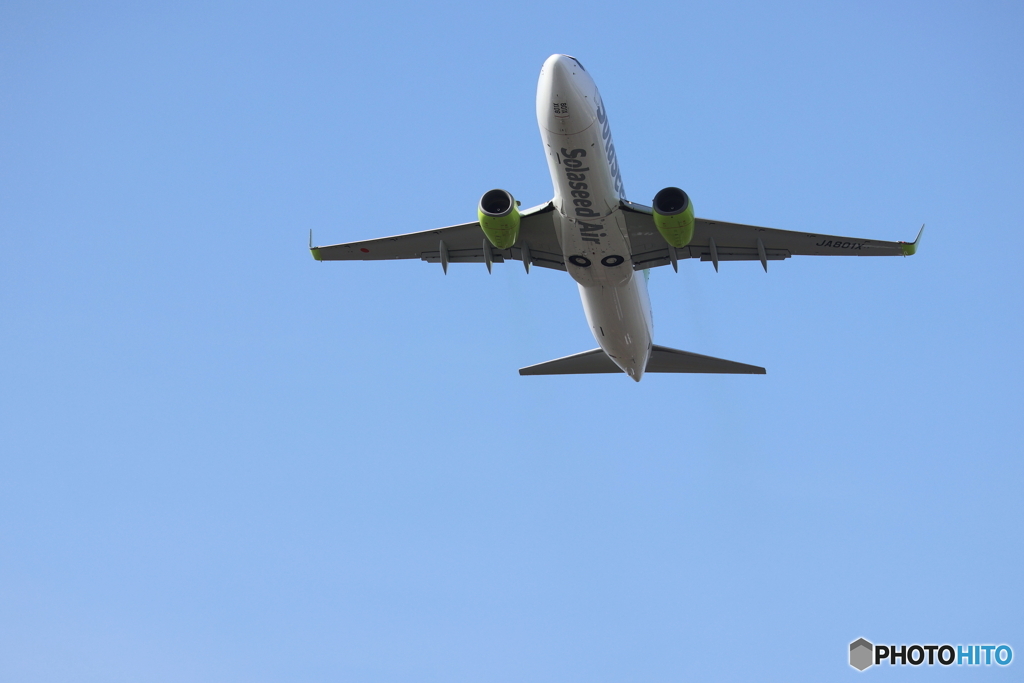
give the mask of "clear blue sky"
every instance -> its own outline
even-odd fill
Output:
[[[562,682],[900,679],[911,671],[856,672],[846,664],[848,643],[1011,643],[1017,656],[1010,669],[915,671],[930,678],[1015,681],[1024,663],[1024,514],[1021,200],[1024,187],[1024,11],[1019,3],[440,3],[289,3],[95,4],[4,2],[0,8],[0,679],[7,681],[171,681]],[[762,271],[757,263],[686,263],[650,275],[657,343],[768,367],[768,376],[518,377],[516,368],[593,347],[574,284],[566,274],[514,265],[441,267],[420,262],[316,264],[306,250],[307,230],[325,244],[467,222],[484,190],[504,187],[529,206],[552,196],[533,109],[540,64],[555,51],[576,55],[594,75],[608,106],[628,197],[646,204],[665,185],[685,187],[701,217],[801,230],[907,241],[927,222],[920,254],[908,259],[794,258]]]

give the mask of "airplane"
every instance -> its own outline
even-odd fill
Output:
[[[432,230],[326,246],[308,245],[316,261],[415,259],[440,264],[446,275],[450,263],[484,263],[489,273],[494,263],[520,260],[529,274],[531,265],[565,271],[577,282],[586,318],[599,348],[519,369],[521,375],[624,373],[637,382],[647,373],[699,373],[766,374],[765,368],[654,345],[652,315],[647,286],[649,269],[670,264],[677,273],[680,259],[711,261],[717,273],[721,261],[759,261],[767,273],[768,262],[800,255],[906,256],[916,254],[924,226],[911,244],[781,230],[696,218],[689,196],[681,189],[669,186],[656,193],[650,207],[626,199],[606,107],[590,74],[575,57],[555,53],[544,62],[537,87],[536,113],[554,190],[554,199],[523,211],[511,193],[500,188],[485,192],[478,203],[477,221]]]

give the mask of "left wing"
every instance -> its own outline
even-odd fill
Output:
[[[553,221],[553,201],[521,212],[520,232],[517,241],[510,249],[500,250],[491,246],[477,221],[438,229],[362,241],[309,248],[317,261],[342,260],[382,260],[418,258],[433,263],[442,262],[446,270],[448,262],[473,262],[478,263],[503,262],[507,259],[528,262],[541,267],[566,270]],[[489,258],[485,248],[489,250]]]
[[[766,270],[768,260],[782,260],[794,255],[906,256],[915,254],[922,234],[913,243],[893,242],[798,232],[701,219],[696,219],[693,238],[688,246],[673,250],[663,239],[654,224],[651,207],[624,201],[623,208],[630,240],[634,268],[638,270],[669,264],[681,259],[698,258],[704,261],[712,261],[717,269],[719,261],[748,260],[760,261]]]

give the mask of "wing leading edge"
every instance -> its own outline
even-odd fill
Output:
[[[923,232],[923,226],[914,242],[894,242],[790,231],[696,218],[693,238],[688,246],[673,251],[661,236],[654,224],[651,207],[624,201],[623,208],[630,240],[634,266],[637,270],[665,265],[684,259],[693,258],[713,262],[717,270],[718,261],[760,261],[767,271],[767,260],[782,260],[794,255],[908,256],[915,254]]]

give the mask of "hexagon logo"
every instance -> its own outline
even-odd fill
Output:
[[[863,638],[850,643],[849,664],[858,670],[862,671],[873,665],[873,644]]]

